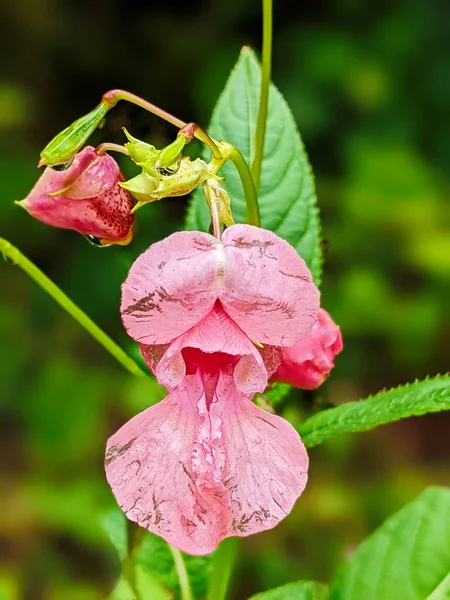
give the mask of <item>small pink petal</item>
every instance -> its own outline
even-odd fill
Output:
[[[274,379],[283,381],[297,387],[304,389],[315,389],[327,378],[334,365],[334,357],[343,350],[342,336],[339,328],[324,309],[320,309],[318,320],[308,335],[292,347],[282,349],[282,361],[275,374]]]
[[[136,416],[110,438],[106,455],[106,475],[117,501],[128,518],[160,536],[176,547],[190,554],[203,555],[212,552],[221,540],[230,536],[245,536],[273,527],[288,514],[306,485],[308,461],[307,453],[298,435],[289,423],[256,407],[249,399],[237,390],[232,376],[221,373],[215,376],[198,373],[186,376],[181,385],[161,402]]]
[[[226,285],[220,296],[224,309],[248,336],[256,341],[276,346],[291,346],[309,332],[316,320],[319,308],[319,293],[313,282],[309,269],[293,247],[270,231],[248,225],[235,225],[227,228],[223,235],[223,244],[229,267],[227,275]]]
[[[63,195],[73,200],[81,200],[98,197],[107,192],[116,185],[118,181],[122,181],[118,165],[112,157],[106,154],[102,155],[97,155],[92,147],[87,147],[82,152],[88,150],[93,152],[93,158],[88,166],[74,180],[71,172],[63,171],[65,177],[64,182],[71,187]]]
[[[74,230],[82,234],[98,238],[105,243],[124,243],[130,241],[134,216],[130,214],[133,204],[132,196],[117,184],[123,179],[117,163],[108,155],[98,156],[93,147],[86,147],[76,156],[68,169],[64,171],[57,171],[49,167],[45,169],[39,180],[29,194],[20,204],[35,218],[51,226]]]
[[[238,357],[233,370],[235,381],[239,390],[246,394],[264,391],[267,385],[268,376],[264,362],[261,354],[255,346],[224,311],[218,301],[212,311],[195,326],[185,334],[175,339],[169,346],[154,370],[155,375],[160,383],[171,389],[178,385],[186,373],[185,361],[182,356],[182,350],[186,348],[194,348],[200,350],[204,353],[213,355],[214,366],[217,373],[218,367],[216,355],[218,353]],[[202,354],[203,361],[206,354]]]
[[[218,295],[217,288],[221,285],[220,266],[224,259],[222,245],[211,235],[199,232],[177,232],[152,246],[135,261],[122,288],[122,299],[121,308],[123,323],[129,335],[138,342],[148,345],[169,343],[195,325],[212,310]]]

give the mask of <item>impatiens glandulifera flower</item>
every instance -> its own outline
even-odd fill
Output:
[[[122,319],[129,335],[140,343],[144,357],[157,378],[170,392],[165,399],[136,416],[109,439],[106,455],[106,475],[119,505],[130,519],[162,537],[177,548],[194,555],[210,554],[225,537],[249,535],[273,527],[288,514],[306,485],[308,457],[299,435],[288,422],[257,407],[251,400],[255,393],[264,391],[269,377],[279,366],[281,347],[293,345],[308,334],[316,321],[319,308],[319,293],[304,262],[290,245],[271,232],[248,225],[233,225],[224,232],[221,240],[202,232],[179,232],[152,246],[135,261],[122,288]]]
[[[318,319],[308,335],[289,348],[283,348],[281,356],[281,363],[274,376],[275,379],[303,389],[311,390],[319,387],[328,376],[334,365],[334,357],[342,351],[343,347],[342,335],[339,328],[324,309],[320,309]]]
[[[62,171],[46,168],[38,181],[27,197],[18,203],[37,219],[49,225],[72,230],[97,239],[101,245],[126,244],[131,241],[134,216],[130,213],[133,207],[133,199],[129,193],[118,185],[123,179],[118,165],[110,155],[98,155],[93,147],[86,147],[76,155],[68,169]]]

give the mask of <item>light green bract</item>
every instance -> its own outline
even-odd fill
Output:
[[[320,284],[322,259],[320,241],[320,228],[313,176],[305,151],[292,114],[286,102],[275,86],[271,84],[269,98],[269,109],[259,193],[259,202],[262,227],[272,231],[292,244],[308,265],[313,275],[316,285]],[[254,155],[254,144],[258,111],[261,70],[253,52],[244,47],[237,63],[215,108],[208,133],[215,139],[227,141],[241,151],[247,162],[251,165]],[[240,180],[232,164],[227,163],[219,173],[227,179],[223,184],[230,196],[234,220],[239,223],[245,221],[245,200]],[[192,200],[187,217],[187,229],[208,231],[210,216],[202,192],[197,190]]]
[[[310,447],[321,443],[326,439],[341,433],[359,432],[371,429],[384,424],[413,416],[417,416],[429,413],[450,410],[450,376],[446,375],[417,382],[394,388],[363,400],[347,403],[337,407],[319,412],[299,426],[298,430],[306,446]]]
[[[54,166],[70,161],[75,155],[84,145],[88,139],[101,123],[105,117],[110,107],[103,100],[97,107],[87,114],[77,120],[53,138],[41,152],[41,165]]]

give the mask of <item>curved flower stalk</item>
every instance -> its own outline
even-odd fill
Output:
[[[117,164],[113,158],[106,154],[98,155],[94,148],[88,146],[76,155],[68,169],[60,171],[47,167],[27,198],[17,203],[37,219],[49,225],[66,229],[70,229],[94,238],[102,245],[119,244],[128,244],[131,240],[134,217],[130,212],[133,206],[133,200],[130,194],[119,185],[124,179]]]
[[[281,363],[273,377],[274,380],[282,381],[296,387],[309,390],[319,387],[329,375],[334,365],[334,357],[343,350],[343,342],[340,329],[324,309],[320,309],[317,321],[307,336],[297,342],[293,347],[283,348],[281,356]]]
[[[245,536],[273,527],[288,514],[306,485],[308,458],[300,437],[289,423],[256,407],[251,400],[254,394],[265,389],[268,379],[278,366],[282,347],[291,346],[307,335],[316,321],[319,308],[319,293],[304,262],[290,245],[269,231],[246,225],[233,225],[226,230],[221,241],[206,233],[181,231],[152,246],[136,260],[122,288],[122,318],[129,335],[140,343],[144,357],[157,378],[170,392],[165,399],[135,417],[109,439],[106,456],[106,475],[118,502],[130,519],[164,538],[171,544],[188,553],[200,555],[212,552],[221,540],[230,536]]]

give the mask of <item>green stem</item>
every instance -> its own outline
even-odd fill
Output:
[[[123,100],[130,102],[148,111],[173,125],[179,129],[183,128],[187,124],[181,120],[153,104],[128,91],[117,89],[115,90],[111,90],[105,93],[102,98],[102,102],[106,104],[111,108],[115,106],[118,101]]]
[[[124,100],[134,104],[170,123],[179,129],[181,129],[187,125],[187,123],[149,102],[130,92],[123,90],[111,90],[103,95],[102,101],[111,108],[120,100]],[[200,126],[194,124],[195,128],[194,135],[210,149],[216,159],[221,159],[221,154],[216,144]]]
[[[95,148],[96,152],[101,155],[111,151],[121,153],[125,155],[129,156],[129,152],[125,146],[113,143],[104,142],[106,143],[102,143]]]
[[[251,170],[256,189],[259,189],[260,178],[264,147],[268,108],[269,89],[271,74],[272,36],[272,0],[263,0],[263,34],[262,57],[262,68],[259,109],[258,113],[257,126],[255,141],[255,152]]]
[[[237,170],[241,180],[244,192],[246,204],[246,223],[259,227],[261,224],[257,194],[253,178],[247,163],[238,148],[232,147],[228,157],[234,164]]]
[[[237,552],[237,538],[228,538],[221,543],[214,554],[211,574],[210,579],[210,584],[208,600],[225,600],[227,589]]]
[[[199,126],[195,124],[195,131],[194,133],[195,137],[205,144],[211,151],[215,159],[220,159],[222,155],[218,147],[213,139]]]
[[[6,240],[0,238],[0,252],[1,252],[24,271],[84,328],[121,364],[131,373],[135,375],[145,376],[145,374],[135,362],[107,335],[55,284],[14,246]]]
[[[172,554],[174,560],[175,566],[179,581],[180,585],[181,595],[181,600],[193,600],[188,575],[184,561],[181,552],[177,549],[173,547],[169,543],[169,548]]]

